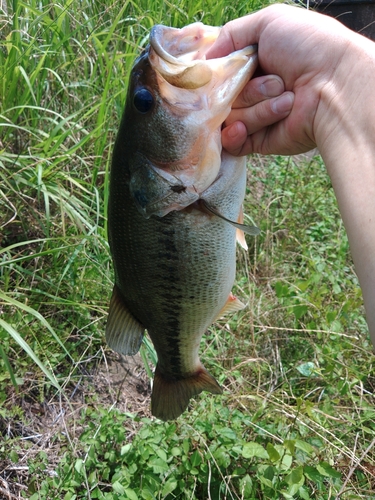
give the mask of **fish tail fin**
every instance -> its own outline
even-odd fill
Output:
[[[158,366],[156,368],[151,399],[151,411],[154,416],[164,421],[176,419],[186,410],[190,399],[203,391],[207,391],[216,394],[221,394],[222,390],[215,378],[201,365],[199,369],[194,373],[187,377],[179,379],[173,379],[162,374]]]

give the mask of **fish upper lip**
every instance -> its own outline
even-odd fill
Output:
[[[205,59],[205,54],[209,48],[217,38],[220,32],[221,28],[213,26],[207,26],[200,22],[197,22],[180,29],[169,27],[160,24],[156,25],[151,29],[150,38],[150,44],[157,54],[166,61],[178,65],[182,64],[186,67],[188,61],[185,57],[184,61],[179,61],[178,56],[184,56],[191,54],[194,55],[190,62],[197,60],[201,60]],[[174,32],[172,43],[173,47],[179,47],[175,54],[166,50],[160,40],[168,40],[168,35],[172,32]],[[179,44],[175,44],[177,38]],[[172,46],[168,42],[166,45]],[[185,49],[181,49],[181,44]]]

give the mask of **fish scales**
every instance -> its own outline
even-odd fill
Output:
[[[231,104],[253,72],[256,64],[254,49],[220,62],[210,62],[197,72],[194,61],[182,62],[173,54],[162,52],[168,49],[183,54],[182,45],[192,52],[190,33],[206,33],[200,22],[180,30],[156,26],[150,36],[150,45],[135,63],[130,80],[124,114],[116,141],[112,160],[108,212],[109,240],[114,265],[115,281],[106,330],[107,343],[114,349],[124,354],[134,354],[139,348],[144,330],[148,331],[158,356],[151,400],[152,414],[164,420],[176,418],[185,410],[191,397],[205,390],[221,394],[221,388],[200,362],[198,353],[202,335],[222,312],[241,309],[244,305],[230,294],[235,275],[236,234],[239,230],[227,221],[240,221],[246,181],[245,161],[221,152],[220,125],[229,113]],[[201,57],[218,35],[218,29],[207,27],[209,41],[200,45]]]
[[[112,232],[116,235],[111,238],[111,248],[121,249],[119,255],[113,251],[118,277],[116,281],[119,285],[124,299],[136,318],[150,332],[161,330],[165,333],[161,338],[157,336],[152,339],[157,351],[162,349],[163,357],[158,361],[167,367],[171,360],[164,350],[166,346],[172,345],[171,353],[175,357],[176,343],[170,339],[178,339],[179,344],[187,349],[184,355],[187,367],[181,365],[176,375],[186,375],[191,369],[190,346],[196,344],[196,333],[206,329],[218,315],[230,292],[234,277],[235,245],[235,229],[220,219],[212,221],[214,217],[195,209],[189,211],[175,211],[160,219],[144,219],[134,208],[125,214],[123,210],[115,205],[110,210],[119,213],[121,218],[132,222]],[[147,256],[141,256],[141,264],[134,257],[147,242]],[[210,233],[223,235],[219,242],[214,238],[210,238]],[[112,212],[110,217],[118,218]],[[227,213],[228,218],[233,214]]]

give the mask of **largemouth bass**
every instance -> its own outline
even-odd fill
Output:
[[[125,109],[115,145],[111,170],[108,214],[109,240],[114,265],[115,281],[106,330],[107,342],[116,352],[133,356],[139,349],[146,328],[158,355],[151,399],[152,414],[163,420],[175,419],[187,408],[190,398],[205,390],[217,394],[223,392],[218,383],[201,364],[198,354],[201,338],[213,321],[227,312],[243,309],[244,305],[231,294],[236,264],[236,236],[245,245],[242,221],[242,209],[246,180],[245,159],[233,157],[222,151],[220,128],[229,113],[233,102],[253,73],[257,64],[256,47],[252,46],[218,59],[206,60],[204,55],[220,33],[220,29],[195,23],[179,30],[158,25],[152,29],[149,44],[135,62],[130,77]],[[250,227],[247,232],[257,235],[258,229]]]

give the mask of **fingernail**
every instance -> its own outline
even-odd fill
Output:
[[[266,97],[275,97],[281,94],[284,90],[284,86],[281,80],[272,76],[270,76],[265,79],[259,87],[259,91]]]
[[[235,123],[233,124],[227,128],[227,134],[229,138],[233,138],[237,136],[238,134],[238,128],[237,123]]]
[[[294,99],[294,94],[289,92],[282,95],[271,102],[271,108],[275,114],[283,114],[288,111],[290,111],[293,105]]]

